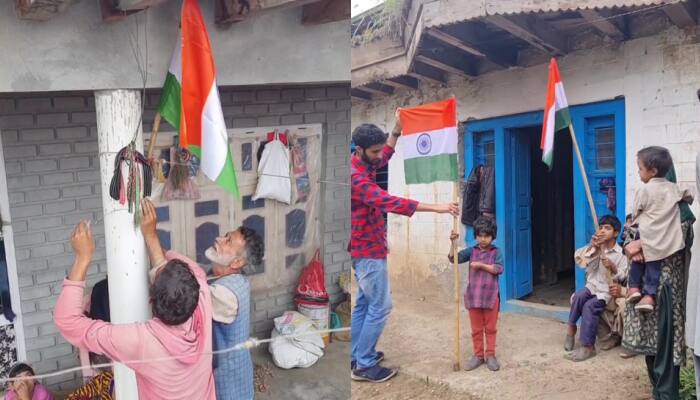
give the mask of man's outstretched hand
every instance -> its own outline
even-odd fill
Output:
[[[458,202],[453,202],[451,203],[447,203],[441,204],[440,203],[438,212],[441,213],[448,213],[452,215],[453,216],[459,216],[460,211]]]
[[[152,267],[157,267],[163,264],[166,259],[158,237],[156,229],[157,219],[155,207],[149,199],[144,198],[141,202],[142,217],[141,222],[141,230],[144,237],[150,260]]]
[[[89,263],[91,260],[95,250],[95,243],[92,234],[90,221],[84,220],[77,224],[71,236],[71,245],[78,260]]]
[[[156,235],[156,230],[157,218],[156,214],[155,207],[149,199],[145,198],[141,202],[142,217],[141,220],[141,230],[145,238],[146,237]]]
[[[90,222],[86,220],[82,220],[75,228],[71,236],[71,245],[75,253],[75,258],[73,266],[69,274],[69,280],[76,281],[84,281],[86,278],[87,272],[95,250],[95,243],[92,234]]]
[[[424,212],[448,213],[454,216],[459,216],[460,209],[458,202],[453,202],[449,203],[434,204],[424,203],[419,203],[415,211]]]

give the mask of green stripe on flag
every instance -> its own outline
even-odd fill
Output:
[[[159,107],[159,111],[163,119],[165,119],[170,125],[179,130],[180,125],[181,103],[181,87],[175,76],[168,72],[163,88],[163,91],[160,100]]]
[[[550,171],[551,171],[552,167],[553,155],[553,151],[548,151],[550,152],[543,153],[543,157],[542,160],[547,166]]]
[[[412,158],[404,160],[405,175],[406,179],[406,184],[429,183],[437,181],[456,181],[459,179],[458,174],[458,154],[443,154],[438,156]]]
[[[568,107],[559,110],[555,112],[555,119],[554,132],[568,127],[571,123],[571,119]]]
[[[237,181],[237,177],[235,171],[230,150],[227,153],[227,158],[223,168],[216,180],[216,183],[239,199],[240,197],[240,193]],[[201,154],[202,152],[200,146],[190,145],[187,149],[194,155],[201,160],[202,158]]]
[[[225,164],[221,172],[216,181],[218,184],[231,193],[237,198],[240,198],[239,188],[238,187],[236,174],[233,165],[231,153],[230,151],[227,151],[227,156]]]

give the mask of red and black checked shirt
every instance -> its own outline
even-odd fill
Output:
[[[382,213],[394,213],[409,216],[414,214],[418,205],[417,201],[396,197],[383,190],[376,182],[376,170],[386,165],[394,153],[394,149],[388,146],[384,146],[382,163],[378,166],[374,167],[364,163],[358,156],[353,155],[351,159],[351,231],[350,252],[352,258],[364,258],[379,259],[386,258],[388,251],[386,236],[386,227]]]

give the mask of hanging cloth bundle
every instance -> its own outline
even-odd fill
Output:
[[[128,211],[134,214],[134,223],[138,226],[140,223],[140,202],[142,198],[147,197],[151,195],[152,171],[147,159],[135,149],[135,143],[131,142],[129,145],[121,149],[116,155],[114,173],[110,187],[110,197],[118,201],[123,205],[128,202]],[[122,176],[122,170],[124,166],[128,174],[126,183]]]
[[[291,188],[289,151],[279,138],[279,134],[276,130],[274,139],[266,144],[260,161],[258,167],[258,181],[255,193],[251,200],[255,201],[261,198],[274,199],[287,204],[291,204]]]
[[[172,200],[195,200],[200,198],[199,192],[195,184],[191,178],[190,179],[193,156],[189,151],[183,148],[173,148],[171,151],[171,163],[167,181],[162,194],[162,198],[167,201]]]

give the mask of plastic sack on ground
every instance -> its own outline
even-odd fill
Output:
[[[283,369],[300,368],[306,368],[311,366],[317,362],[324,354],[324,344],[323,340],[319,334],[314,332],[314,328],[313,324],[309,319],[297,312],[293,311],[287,311],[281,316],[274,319],[275,327],[272,332],[272,342],[270,343],[269,350],[276,366]],[[284,334],[280,331],[289,332]]]

